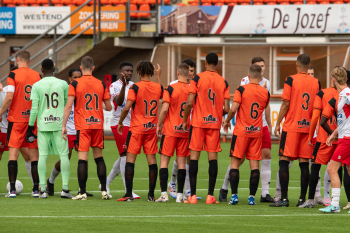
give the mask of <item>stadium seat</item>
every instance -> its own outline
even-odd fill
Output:
[[[185,3],[178,3],[177,6],[187,6],[187,4]]]
[[[139,12],[138,14],[138,18],[150,18],[151,16],[151,14],[146,12]],[[150,10],[150,5],[146,4],[144,4],[139,7],[139,11],[150,11],[151,9]]]
[[[264,2],[268,5],[276,5],[276,0],[264,0]]]
[[[17,5],[22,6],[20,7],[24,6],[28,6],[27,1],[28,0],[16,0],[13,2]]]
[[[263,1],[265,0],[253,0],[253,4],[256,5],[263,5]]]
[[[62,0],[51,0],[51,4],[57,6],[63,6]]]
[[[334,3],[332,4],[344,4],[344,1],[342,0],[338,0],[332,1],[332,0],[330,1]]]
[[[206,3],[210,3],[211,6],[212,0],[201,0],[201,5],[204,5]]]
[[[78,6],[82,5],[86,0],[73,0],[74,4]]]
[[[291,1],[287,0],[277,0],[277,4],[278,3],[281,5],[289,5],[290,3],[289,2]]]
[[[194,2],[190,3],[190,6],[198,6],[200,4],[197,2]]]
[[[138,13],[136,12],[130,12],[130,18],[134,19],[138,17]],[[135,4],[130,4],[130,11],[137,11],[138,9],[137,10],[137,5]]]
[[[112,6],[111,0],[102,0],[100,1],[101,5],[106,6]]]
[[[229,5],[230,6],[238,5],[237,4],[237,0],[225,0],[225,3]]]
[[[147,3],[150,5],[155,5],[156,1],[157,0],[147,0]],[[171,0],[164,0],[164,2],[163,0],[164,4],[170,4],[171,2]],[[160,5],[161,4],[161,0],[158,0],[158,4]],[[198,3],[198,0],[197,1]]]
[[[316,0],[317,3],[322,4],[330,4],[330,0]]]
[[[15,1],[16,0],[3,0],[3,4],[9,7],[15,7],[16,6]]]
[[[212,6],[212,4],[210,3],[203,3],[202,6]]]
[[[27,0],[27,5],[34,6],[39,6],[40,3],[39,0]]]
[[[75,1],[73,0],[62,0],[62,3],[66,6],[75,6]],[[102,3],[102,0],[101,1]]]
[[[220,3],[224,4],[226,2],[223,0],[211,0],[211,3],[215,5],[218,3]]]
[[[228,6],[236,6],[238,4],[236,3],[229,3]]]
[[[303,4],[303,0],[289,0],[289,2],[294,4],[295,5],[299,5]]]
[[[307,0],[307,4],[316,4],[316,0]]]
[[[250,5],[250,0],[238,0],[237,2],[241,5]]]
[[[38,3],[42,5],[43,6],[51,6],[49,4],[49,0],[38,0]]]
[[[225,4],[223,3],[215,3],[215,6],[223,6]]]

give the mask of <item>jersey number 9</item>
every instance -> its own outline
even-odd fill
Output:
[[[30,98],[32,87],[31,85],[26,85],[24,88],[25,96],[24,97],[26,101],[30,101]]]

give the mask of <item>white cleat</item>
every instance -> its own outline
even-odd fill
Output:
[[[158,199],[154,201],[156,202],[168,202],[169,200],[168,195],[166,194],[165,194],[161,195],[162,196]]]
[[[45,197],[45,200],[48,196],[46,191],[42,192],[40,192],[40,194],[39,198],[43,198],[44,199]]]
[[[111,193],[110,195],[110,190],[109,186],[106,186],[107,192],[107,194],[111,196],[112,197]]]
[[[185,191],[185,193],[183,199],[185,200],[189,199],[187,198],[191,196],[191,191]]]
[[[71,194],[70,194],[69,190],[62,190],[61,194],[61,198],[65,198],[72,199],[74,196]]]
[[[8,192],[5,196],[5,197],[16,198],[16,191],[11,191],[13,192]]]
[[[136,194],[133,192],[132,191],[133,199],[140,199],[140,196]]]
[[[184,199],[183,198],[183,194],[179,193],[178,192],[176,199],[176,203],[183,203]]]
[[[177,195],[176,190],[176,183],[172,183],[171,180],[168,184],[169,194],[171,197],[175,199],[176,197],[176,193]]]
[[[275,202],[277,202],[280,198],[281,200],[281,190],[277,189],[276,188],[276,192],[274,198]]]
[[[323,205],[323,200],[325,200],[321,197],[323,196],[319,196],[317,197],[316,197],[314,201],[314,205]]]
[[[72,198],[72,200],[87,200],[87,194],[85,193],[83,194],[79,193],[78,195]]]
[[[102,199],[105,200],[109,200],[113,197],[106,192],[107,191],[102,191]]]
[[[33,191],[32,193],[32,197],[37,198],[41,197],[40,196],[40,195],[39,191]]]

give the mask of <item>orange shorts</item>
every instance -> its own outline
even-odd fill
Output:
[[[76,146],[78,149],[78,151],[89,151],[90,146],[91,147],[98,147],[102,149],[104,149],[104,134],[103,129],[84,129],[80,130],[77,130],[76,139]]]
[[[6,145],[7,133],[4,133],[0,132],[0,152],[9,151],[8,145],[7,147]]]
[[[129,153],[136,154],[140,154],[141,152],[141,147],[143,147],[143,150],[144,154],[156,154],[158,150],[157,143],[157,136],[155,133],[149,134],[134,134],[129,131],[128,134],[125,145],[126,145],[126,147],[125,151]]]
[[[246,159],[251,160],[262,160],[261,152],[262,148],[262,137],[255,138],[251,138],[247,137],[233,135],[232,138],[231,142],[230,155],[232,157],[243,158],[245,154],[246,155]]]
[[[204,145],[204,150],[208,152],[219,152],[221,151],[220,140],[220,130],[218,129],[200,128],[191,126],[189,134],[189,146],[188,148],[195,151],[202,151],[203,149],[203,143]]]
[[[173,156],[176,148],[176,156],[181,157],[186,157],[190,155],[190,150],[188,149],[188,145],[189,139],[187,138],[174,137],[170,136],[163,135],[160,144],[160,148],[158,153],[161,154],[168,156]]]
[[[31,149],[38,149],[37,140],[36,138],[33,143],[29,143],[25,140],[28,126],[29,122],[8,122],[7,136],[6,145],[9,147],[18,148],[25,147]],[[35,122],[33,134],[37,135],[37,126]]]
[[[327,146],[326,143],[316,142],[313,152],[312,158],[312,162],[314,162],[318,164],[327,165],[329,161],[330,161],[335,150],[337,146],[337,144],[333,144],[332,146]]]
[[[313,147],[312,147],[308,145],[308,133],[291,132],[287,132],[283,131],[282,132],[279,144],[279,156],[284,156],[289,157],[293,160],[297,159],[298,158],[302,158],[311,159],[313,151]]]

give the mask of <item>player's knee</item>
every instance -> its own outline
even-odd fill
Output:
[[[262,158],[263,160],[270,159],[271,159],[271,150],[267,149],[262,149]]]

